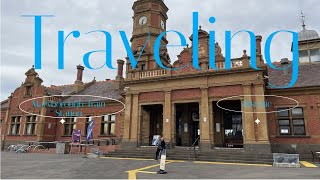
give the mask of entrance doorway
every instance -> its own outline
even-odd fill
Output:
[[[216,102],[213,102],[214,121],[215,139],[215,146],[219,147],[236,148],[242,148],[243,146],[243,132],[242,117],[242,113],[240,112],[232,112],[235,111],[241,111],[241,101],[239,100],[235,100],[233,101],[227,101],[219,102],[219,106],[234,111],[228,111],[217,107]]]
[[[142,126],[141,131],[141,145],[146,146],[151,146],[152,142],[153,136],[158,135],[162,136],[163,128],[163,105],[159,104],[155,105],[144,105],[142,106],[141,117]]]
[[[176,146],[183,146],[190,147],[200,135],[199,118],[199,103],[188,103],[186,104],[175,104],[176,114]],[[198,146],[198,142],[194,145]]]

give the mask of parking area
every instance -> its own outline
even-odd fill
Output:
[[[230,179],[235,178],[240,179],[244,178],[248,179],[252,178],[285,179],[320,179],[320,168],[277,168],[267,165],[238,164],[228,163],[197,162],[175,161],[167,161],[166,168],[167,174],[161,175],[155,174],[159,169],[159,161],[148,159],[105,158],[82,158],[82,155],[66,155],[44,154],[22,154],[1,152],[1,165],[2,169],[1,178],[27,179],[30,178],[35,179],[39,178],[44,179],[50,178],[51,179],[129,179],[204,179]]]

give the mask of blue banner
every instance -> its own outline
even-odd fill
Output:
[[[87,142],[91,139],[93,138],[92,132],[94,125],[94,120],[91,120],[87,129],[86,142]]]

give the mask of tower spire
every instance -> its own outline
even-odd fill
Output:
[[[304,27],[306,26],[305,23],[305,17],[303,12],[301,9],[301,19],[303,30],[307,29]]]

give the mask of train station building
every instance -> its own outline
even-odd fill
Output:
[[[185,47],[176,59],[170,59],[167,48],[160,49],[161,62],[168,68],[180,68],[176,70],[165,70],[155,63],[154,57],[153,46],[156,39],[160,34],[168,29],[166,25],[168,8],[163,0],[136,0],[133,5],[133,31],[130,44],[136,59],[141,54],[137,67],[133,69],[128,57],[125,61],[118,59],[118,74],[114,80],[82,82],[84,68],[79,65],[75,83],[69,85],[46,87],[42,85],[42,80],[32,67],[25,73],[26,79],[12,94],[7,100],[1,102],[1,136],[3,148],[10,144],[20,143],[27,140],[44,141],[57,141],[70,140],[72,129],[81,129],[85,132],[91,116],[102,116],[93,118],[96,124],[93,133],[95,139],[110,137],[115,138],[119,141],[120,149],[128,149],[151,146],[154,135],[162,135],[172,148],[198,146],[200,151],[209,151],[221,148],[237,148],[249,153],[294,152],[301,153],[308,153],[312,150],[320,150],[320,77],[320,37],[316,31],[308,30],[304,23],[299,35],[299,78],[293,87],[285,89],[278,89],[268,86],[269,83],[279,86],[290,82],[292,74],[292,67],[285,70],[276,70],[271,68],[265,63],[261,48],[262,36],[256,36],[256,63],[260,70],[251,69],[249,56],[244,49],[242,57],[231,59],[232,70],[225,70],[225,57],[219,43],[215,43],[215,52],[216,66],[219,70],[209,69],[209,33],[199,26],[199,65],[202,70],[195,69],[192,65],[192,47]],[[71,117],[63,124],[57,119],[29,115],[20,111],[18,105],[25,100],[41,96],[58,94],[73,95],[90,95],[108,97],[121,101],[125,104],[125,111],[114,115],[104,115],[121,110],[121,104],[111,103],[108,107],[95,110],[82,108],[83,116],[89,118],[79,119]],[[290,66],[291,60],[284,58],[273,64],[279,67]],[[52,115],[55,109],[45,107],[33,113]],[[80,101],[105,101],[102,99],[84,99]],[[160,43],[169,44],[165,35]],[[145,48],[143,46],[150,33],[150,39]],[[190,41],[194,40],[190,35]]]

